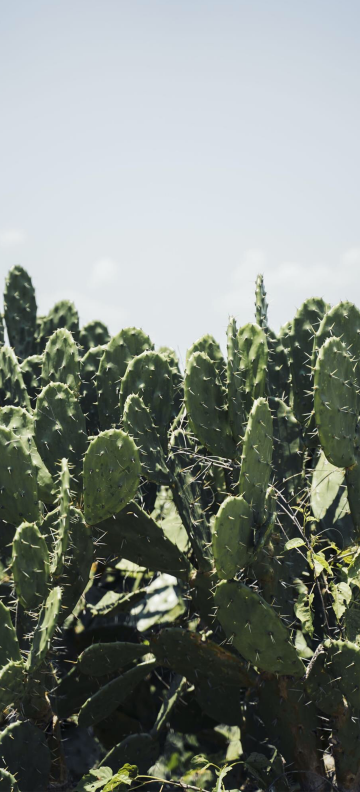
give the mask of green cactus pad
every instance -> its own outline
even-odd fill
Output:
[[[48,590],[49,564],[49,558],[48,549],[44,538],[35,524],[22,523],[17,529],[14,537],[12,551],[12,569],[17,597],[25,609],[29,610],[38,608],[46,596]]]
[[[278,488],[285,491],[289,501],[296,497],[303,485],[303,458],[302,454],[303,446],[301,431],[301,425],[295,417],[291,408],[282,400],[278,398],[269,398],[269,404],[273,419],[273,430],[274,440],[272,462],[272,466],[275,482]]]
[[[0,669],[0,710],[2,711],[7,707],[16,703],[21,700],[24,694],[24,667],[22,662],[15,662],[11,661]],[[0,783],[0,791],[1,789],[1,781]]]
[[[62,587],[62,595],[61,610],[59,621],[61,623],[77,604],[86,587],[88,584],[94,556],[94,550],[90,527],[85,522],[82,512],[70,506],[70,523],[68,537],[68,544],[64,561],[64,567],[60,577],[56,580]]]
[[[42,355],[32,355],[23,360],[20,366],[20,368],[25,386],[29,396],[32,408],[34,407],[40,388],[40,382],[43,358]]]
[[[268,402],[263,398],[259,398],[254,403],[250,413],[244,439],[241,461],[241,468],[239,480],[239,494],[244,497],[255,513],[257,520],[260,524],[263,522],[266,493],[270,479],[273,444],[273,437],[272,418]]]
[[[229,581],[238,572],[249,564],[254,550],[254,539],[255,529],[253,525],[253,516],[252,509],[243,497],[236,497],[228,496],[221,506],[215,518],[213,534],[213,551],[218,577]]]
[[[236,685],[240,688],[256,685],[257,674],[246,666],[238,657],[221,646],[208,639],[204,640],[200,634],[183,629],[170,627],[163,629],[150,640],[150,649],[154,654],[161,665],[183,675],[191,682],[196,685],[199,678],[206,678],[211,685],[220,679],[228,685]]]
[[[289,641],[290,633],[275,611],[262,597],[242,583],[232,581],[219,583],[215,593],[215,604],[218,608],[217,617],[228,638],[233,637],[233,645],[245,659],[261,670],[282,675],[291,675],[300,678],[304,673],[304,667],[293,646]]]
[[[26,448],[30,449],[31,458],[37,474],[38,491],[39,499],[46,503],[53,503],[54,482],[49,472],[40,456],[35,443],[35,428],[33,415],[20,407],[9,406],[0,409],[0,425],[12,430],[16,436],[21,438]]]
[[[75,341],[78,342],[79,336],[79,319],[77,311],[74,304],[67,300],[62,300],[54,305],[47,316],[43,317],[38,325],[37,334],[37,351],[40,355],[44,350],[48,340],[55,331],[61,328],[66,328],[72,335]]]
[[[245,416],[248,416],[252,407],[254,400],[264,396],[266,387],[267,364],[268,358],[268,350],[266,336],[263,330],[256,324],[249,323],[239,329],[237,341],[240,357],[239,382],[241,390]]]
[[[53,477],[59,474],[59,463],[62,458],[67,458],[72,474],[72,485],[80,488],[79,479],[82,473],[83,459],[87,444],[85,420],[78,402],[74,395],[67,386],[61,383],[51,383],[41,391],[37,400],[35,414],[35,439],[38,450],[44,462]]]
[[[64,558],[68,545],[70,525],[70,477],[67,459],[61,459],[61,466],[59,480],[59,495],[58,499],[59,503],[58,527],[51,566],[51,572],[54,577],[58,577],[62,573],[64,565]]]
[[[100,523],[99,527],[101,539],[102,551],[104,555],[112,554],[152,570],[169,573],[180,578],[187,578],[190,566],[186,558],[171,541],[167,539],[161,527],[133,501],[116,516]]]
[[[4,301],[4,308],[5,318],[10,344],[14,349],[17,356],[22,359],[27,357],[35,352],[34,348],[36,327],[36,318],[37,308],[34,290],[31,279],[27,272],[21,266],[16,265],[9,272],[5,282]]]
[[[18,641],[15,630],[12,623],[10,612],[0,599],[0,668],[6,665],[11,661],[17,662],[21,661],[21,656]]]
[[[255,314],[256,322],[262,329],[266,330],[268,323],[267,312],[268,308],[268,304],[266,298],[266,292],[264,282],[264,278],[262,274],[259,274],[256,279],[255,290]]]
[[[232,317],[229,321],[227,332],[227,377],[228,399],[228,409],[229,421],[234,439],[237,444],[241,442],[244,432],[244,425],[246,422],[241,389],[240,368],[240,354],[236,323],[235,319]]]
[[[325,654],[320,652],[317,656],[311,666],[310,672],[307,676],[305,684],[306,691],[310,698],[321,711],[328,715],[334,715],[343,709],[343,697],[340,691],[339,686],[335,685],[333,680],[328,672],[325,668]]]
[[[128,364],[132,358],[154,348],[150,339],[141,329],[131,328],[126,328],[111,339],[105,348],[100,363],[96,378],[96,387],[98,395],[98,406],[100,425],[103,430],[109,429],[119,424],[120,418],[120,391],[121,381],[125,374]]]
[[[360,709],[360,647],[356,644],[346,641],[339,640],[335,641],[326,641],[327,655],[327,660],[326,667],[330,672],[337,685],[347,700],[351,707],[357,710]]]
[[[113,748],[104,758],[101,763],[104,767],[110,767],[114,773],[125,764],[135,765],[140,773],[147,773],[151,767],[155,764],[160,752],[159,744],[147,733],[141,733],[139,734],[132,734],[128,736],[120,743]]]
[[[170,474],[166,464],[163,450],[157,430],[154,424],[152,415],[149,408],[145,405],[141,397],[133,393],[126,400],[123,413],[123,425],[125,430],[133,439],[138,449],[142,470],[142,474],[159,485],[168,483]]]
[[[84,458],[84,512],[87,523],[93,525],[122,510],[135,495],[138,487],[141,468],[138,452],[133,440],[126,434],[120,430],[111,429],[101,433],[91,441]]]
[[[0,788],[1,792],[20,792],[20,791],[15,778],[12,774],[5,770],[0,767]]]
[[[30,400],[24,382],[20,366],[12,348],[5,346],[0,347],[0,406],[6,406],[11,405],[23,407],[30,411],[31,409]]]
[[[36,522],[39,517],[39,509],[37,479],[37,472],[31,456],[31,452],[22,438],[16,435],[12,430],[0,425],[0,484],[1,502],[0,515],[2,519],[16,526],[25,521]]]
[[[355,463],[354,447],[355,441],[355,433],[358,415],[358,397],[353,377],[353,365],[343,343],[337,338],[328,338],[319,351],[316,363],[314,381],[315,391],[314,400],[315,418],[318,429],[321,444],[328,460],[337,467],[349,467]]]
[[[18,721],[11,724],[0,733],[0,761],[5,769],[15,776],[20,790],[28,792],[39,792],[48,788],[51,758],[44,733],[28,721]]]
[[[291,382],[290,363],[288,354],[281,340],[272,330],[268,329],[267,332],[268,356],[267,381],[268,387],[268,392],[271,397],[278,398],[289,404],[291,391]]]
[[[89,727],[101,721],[113,712],[128,696],[134,689],[156,666],[156,661],[150,660],[138,665],[113,680],[101,688],[99,691],[89,698],[81,708],[79,714],[79,725],[82,727]]]
[[[360,312],[358,308],[350,302],[344,301],[334,306],[324,315],[316,333],[313,354],[313,365],[315,365],[316,359],[318,352],[324,343],[328,338],[335,337],[342,341],[348,353],[353,360],[359,361],[360,355]]]
[[[315,334],[323,317],[327,307],[322,298],[310,298],[304,302],[298,311],[293,321],[289,336],[291,363],[291,370],[293,390],[293,407],[296,419],[302,424],[308,421],[313,408],[312,382],[313,378],[311,363]]]
[[[110,643],[95,643],[85,649],[83,653],[79,656],[78,663],[82,673],[92,676],[102,676],[107,674],[111,674],[126,666],[130,663],[140,658],[149,653],[149,645],[144,645],[125,642],[114,642]]]
[[[165,357],[155,351],[146,351],[132,359],[129,363],[121,383],[120,398],[121,412],[123,411],[126,399],[132,394],[136,394],[141,397],[145,405],[150,411],[153,421],[164,447],[167,445],[167,431],[171,420],[173,403],[173,390],[171,368]]]
[[[212,335],[207,334],[198,339],[186,352],[186,367],[191,357],[191,356],[197,352],[203,352],[215,365],[216,371],[220,382],[225,386],[226,380],[226,364],[219,345]]]
[[[27,670],[31,673],[42,663],[50,649],[51,642],[56,628],[59,616],[61,604],[61,588],[58,586],[51,590],[41,610],[38,622],[36,626],[32,643],[26,666]]]
[[[86,354],[89,350],[98,346],[107,344],[110,339],[110,335],[107,326],[102,322],[98,320],[94,320],[81,328],[80,333],[80,345]]]
[[[236,446],[232,436],[224,395],[224,391],[217,374],[216,365],[204,352],[195,352],[188,358],[185,377],[185,400],[187,412],[194,432],[200,441],[212,454],[227,458],[234,458],[236,453]]]
[[[60,382],[66,385],[76,394],[80,391],[80,364],[77,344],[76,344],[72,335],[66,328],[60,328],[53,333],[48,340],[43,355],[43,360],[41,376],[41,386],[44,387],[51,382]]]
[[[161,346],[158,351],[168,362],[171,370],[173,387],[173,417],[175,418],[180,411],[183,405],[183,377],[180,368],[178,356],[174,350],[165,346]]]
[[[91,348],[84,356],[81,360],[80,365],[81,380],[80,393],[80,400],[81,408],[86,420],[86,423],[89,433],[93,435],[98,433],[100,427],[97,402],[97,394],[95,380],[101,358],[104,353],[104,346],[97,346]]]

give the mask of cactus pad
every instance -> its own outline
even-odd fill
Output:
[[[35,524],[23,523],[17,528],[13,541],[12,556],[12,569],[17,597],[25,609],[38,609],[46,596],[49,573],[49,560],[48,549],[44,538]]]
[[[167,430],[171,421],[173,398],[173,390],[171,368],[166,358],[157,352],[147,351],[131,359],[121,383],[120,400],[122,411],[128,395],[138,394],[149,409],[155,426],[165,448],[166,446]]]
[[[83,458],[87,444],[87,438],[85,424],[85,420],[78,402],[74,395],[67,386],[61,383],[50,383],[40,393],[37,400],[35,414],[35,439],[38,450],[44,462],[53,477],[59,474],[59,463],[62,458],[66,458],[71,469],[73,486],[80,486],[79,480],[82,474]]]
[[[243,445],[239,483],[239,494],[244,497],[253,510],[260,524],[263,522],[266,493],[270,479],[273,442],[272,418],[268,402],[263,398],[259,398],[254,403],[250,413],[244,439]]]
[[[91,441],[84,458],[84,510],[86,522],[92,525],[104,520],[124,508],[134,496],[138,487],[141,467],[137,449],[132,439],[126,434],[120,430],[111,429],[101,433]]]
[[[14,349],[17,356],[22,359],[27,357],[35,352],[34,348],[36,325],[36,314],[37,310],[35,294],[31,279],[27,272],[21,266],[17,265],[9,271],[5,282],[4,301],[4,306],[5,318],[10,344]]]
[[[152,415],[149,408],[145,405],[141,397],[133,393],[126,400],[123,415],[123,424],[126,431],[133,439],[138,449],[143,475],[158,484],[168,484],[170,474],[166,464],[163,450],[157,430],[154,424]]]
[[[274,610],[262,597],[241,583],[232,581],[219,583],[215,593],[215,603],[218,608],[217,617],[228,638],[233,637],[233,645],[243,657],[259,669],[273,673],[298,677],[304,675],[304,665],[298,657],[294,646],[290,643],[288,630]]]
[[[234,458],[236,451],[236,446],[232,436],[224,395],[224,390],[218,377],[216,367],[213,361],[204,352],[195,352],[188,358],[185,377],[185,399],[186,407],[193,430],[199,440],[212,454],[227,458]]]
[[[61,589],[57,586],[51,590],[41,610],[38,622],[35,629],[33,640],[26,667],[29,672],[33,672],[44,660],[50,648],[51,641],[54,634],[59,616],[61,604]]]
[[[16,526],[25,521],[34,522],[39,518],[38,492],[36,471],[28,445],[10,429],[0,425],[0,481],[1,503],[0,515],[2,519]]]
[[[84,703],[79,712],[79,725],[85,727],[92,726],[102,720],[113,712],[125,699],[144,678],[153,670],[156,665],[156,661],[150,660],[138,665],[108,683],[104,686]]]
[[[353,376],[353,365],[343,343],[338,338],[328,338],[320,349],[316,363],[314,380],[315,390],[314,400],[315,418],[319,433],[320,441],[328,460],[337,467],[349,467],[355,463],[354,445],[355,441],[355,433],[358,415],[358,398]]]
[[[149,646],[145,644],[144,645],[124,642],[114,642],[110,643],[103,643],[93,644],[85,649],[78,659],[78,663],[82,673],[92,676],[101,676],[114,673],[125,666],[149,653]]]
[[[215,518],[213,534],[213,551],[217,573],[220,578],[230,580],[238,572],[250,563],[253,550],[255,529],[253,525],[253,516],[252,509],[243,497],[235,497],[229,496],[222,504]]]
[[[121,381],[125,374],[127,366],[131,359],[147,350],[152,349],[153,345],[149,337],[141,330],[134,328],[126,328],[112,338],[106,346],[100,362],[96,380],[96,386],[98,394],[98,406],[100,425],[103,431],[119,424],[120,416],[120,391]]]
[[[61,382],[69,387],[71,391],[77,394],[80,387],[80,366],[78,349],[71,333],[65,328],[60,328],[53,333],[48,340],[43,355],[43,359],[41,377],[41,385],[44,387],[51,382]]]

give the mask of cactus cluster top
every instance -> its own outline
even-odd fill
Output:
[[[258,789],[326,789],[329,783],[340,790],[360,790],[360,311],[347,301],[330,308],[321,298],[309,298],[277,335],[269,328],[263,276],[256,280],[255,321],[239,328],[233,316],[228,323],[225,357],[213,336],[202,336],[188,350],[184,373],[172,348],[156,348],[143,329],[125,328],[112,338],[103,322],[94,321],[80,328],[76,306],[64,299],[45,316],[38,316],[32,280],[22,267],[15,266],[6,277],[0,344],[0,789],[19,791],[121,789],[152,768],[167,781],[185,779],[195,789],[197,780],[187,763],[195,753],[237,760],[225,770],[230,789],[241,788],[250,775]],[[216,780],[212,763],[205,783],[225,791],[225,773]]]

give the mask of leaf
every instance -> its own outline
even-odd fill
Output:
[[[111,768],[107,767],[102,767],[92,770],[81,779],[74,792],[96,792],[96,790],[103,788],[106,783],[112,778],[112,772]]]
[[[328,572],[328,574],[332,575],[331,569],[323,553],[319,552],[320,553],[311,553],[313,554],[308,553],[308,560],[311,567],[314,568],[315,573],[315,577],[317,577],[321,574],[324,569]]]
[[[333,599],[333,609],[337,618],[339,621],[346,610],[349,603],[352,597],[352,592],[350,587],[348,583],[344,582],[341,582],[337,584],[331,584],[330,588]]]
[[[295,537],[295,538],[289,540],[285,543],[284,548],[285,551],[291,550],[305,545],[305,541],[299,537]]]
[[[138,774],[138,769],[135,765],[131,765],[127,763],[110,779],[103,789],[103,792],[111,792],[114,790],[120,790],[124,788],[124,786],[131,786],[133,780],[135,780]]]

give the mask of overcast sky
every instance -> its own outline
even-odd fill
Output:
[[[94,317],[106,321],[113,333],[128,325],[142,326],[157,344],[170,344],[183,354],[187,346],[206,331],[214,334],[223,346],[228,315],[235,314],[240,325],[253,318],[254,280],[258,271],[264,271],[270,306],[270,322],[274,329],[291,317],[307,295],[322,296],[334,304],[344,297],[360,304],[360,0],[111,0],[2,0],[0,11],[0,273],[3,279],[9,267],[20,262],[34,278],[40,314],[46,312],[56,300],[67,297],[75,301],[83,324]]]

